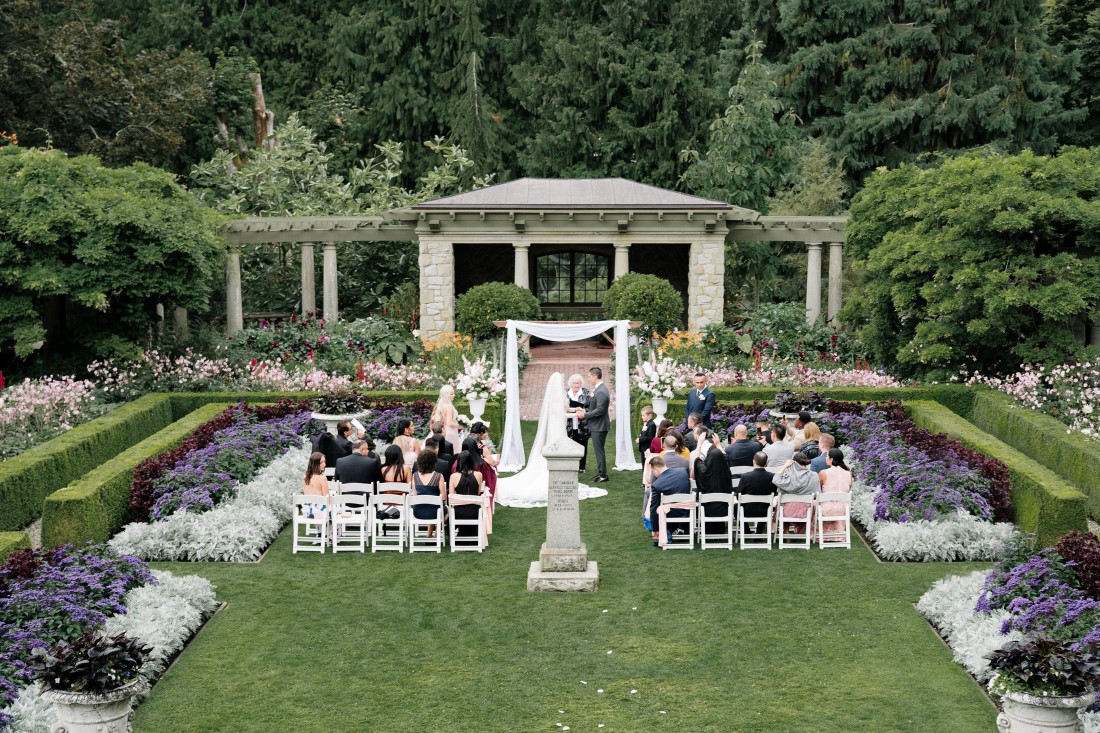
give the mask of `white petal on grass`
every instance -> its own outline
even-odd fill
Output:
[[[638,690],[636,689],[632,689],[630,692],[630,694],[637,694]]]
[[[597,689],[597,693],[602,693],[605,691],[602,688],[601,689]]]

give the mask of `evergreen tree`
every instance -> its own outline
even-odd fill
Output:
[[[1078,77],[1070,86],[1069,98],[1074,105],[1089,108],[1087,117],[1071,139],[1077,145],[1095,145],[1100,143],[1100,0],[1050,0],[1048,12],[1044,20],[1053,41],[1060,43],[1066,50],[1079,54]]]
[[[1063,109],[1063,96],[1074,75],[1074,59],[1047,42],[1040,20],[1040,6],[1035,0],[1000,0],[945,3],[941,0],[841,0],[825,3],[808,0],[777,0],[780,17],[779,30],[789,50],[781,55],[786,67],[784,85],[797,113],[816,135],[825,137],[853,175],[860,177],[878,166],[893,166],[928,151],[952,151],[990,144],[1012,151],[1028,148],[1048,153],[1082,116],[1080,111]]]

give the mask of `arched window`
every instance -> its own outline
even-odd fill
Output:
[[[537,256],[536,261],[536,295],[542,304],[552,306],[597,306],[601,304],[605,293],[610,284],[610,257],[596,253],[577,251],[567,251]]]

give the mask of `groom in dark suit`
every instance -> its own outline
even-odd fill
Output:
[[[708,388],[705,374],[699,372],[694,376],[693,381],[695,388],[687,396],[686,414],[698,413],[702,423],[708,427],[711,426],[712,413],[716,400],[716,396],[713,391]]]
[[[610,428],[609,412],[610,400],[610,395],[609,391],[602,381],[602,370],[598,367],[592,367],[589,371],[588,378],[591,388],[592,395],[587,408],[577,408],[578,418],[586,420],[591,437],[593,449],[597,464],[597,474],[593,482],[605,482],[609,480],[607,473],[605,450],[605,441]]]

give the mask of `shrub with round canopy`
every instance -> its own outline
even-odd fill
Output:
[[[642,333],[666,333],[682,326],[681,316],[684,306],[682,296],[669,281],[651,274],[629,273],[617,279],[605,293],[603,303],[607,318],[614,320],[642,321]]]
[[[530,290],[514,284],[490,282],[472,288],[457,298],[455,309],[456,328],[461,333],[470,334],[478,338],[489,336],[496,329],[492,322],[500,320],[534,320],[540,318],[541,310],[538,300]]]

